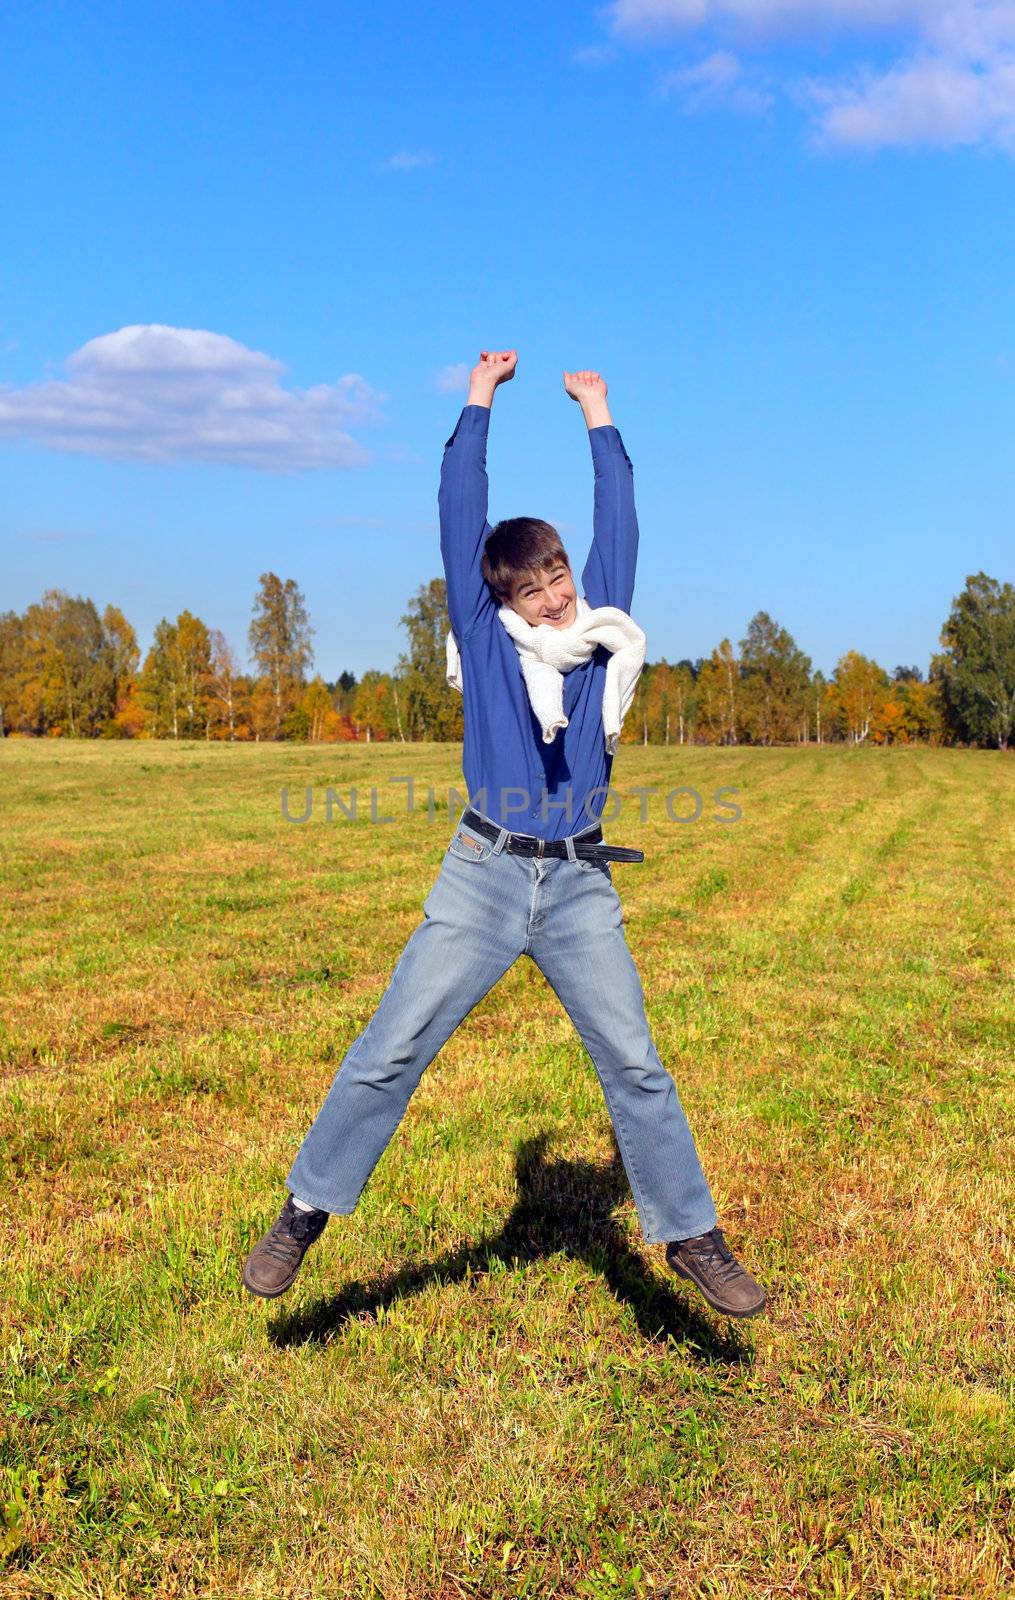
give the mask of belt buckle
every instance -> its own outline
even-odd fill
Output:
[[[545,856],[545,840],[539,836],[537,845],[536,854],[539,858]]]

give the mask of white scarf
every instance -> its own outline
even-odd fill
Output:
[[[563,673],[589,659],[600,643],[611,653],[606,672],[602,712],[607,754],[616,754],[622,723],[631,703],[645,660],[647,640],[644,632],[623,609],[610,606],[592,607],[584,598],[576,597],[576,621],[564,629],[547,624],[531,625],[510,606],[502,606],[497,614],[517,647],[530,704],[542,728],[543,743],[552,744],[558,730],[569,725],[563,711]],[[461,694],[463,690],[460,653],[453,631],[447,634],[447,682]]]

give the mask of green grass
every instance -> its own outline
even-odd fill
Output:
[[[717,1318],[667,1270],[661,1247],[644,1245],[592,1065],[538,970],[520,960],[437,1056],[353,1216],[333,1221],[286,1300],[256,1303],[238,1285],[243,1254],[274,1216],[290,1159],[348,1045],[371,1015],[441,863],[451,823],[406,813],[402,776],[463,789],[456,747],[225,746],[7,741],[0,746],[0,1087],[3,1093],[1,1594],[13,1597],[241,1596],[448,1600],[452,1597],[961,1597],[1015,1594],[1012,915],[1014,762],[998,754],[910,749],[698,750],[623,748],[614,785],[659,785],[643,824],[631,798],[606,837],[646,848],[645,863],[613,867],[656,1041],[680,1088],[731,1244],[770,1289],[770,1314],[744,1325]],[[324,789],[374,784],[392,824],[323,820]],[[668,822],[662,794],[687,784],[707,799],[697,825]],[[720,785],[740,788],[741,822],[716,824],[708,797]],[[316,810],[304,827],[281,820],[282,784],[297,816],[310,783]]]

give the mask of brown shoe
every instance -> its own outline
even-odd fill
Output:
[[[329,1212],[320,1210],[302,1211],[293,1205],[292,1196],[287,1196],[285,1206],[271,1229],[255,1246],[246,1260],[242,1275],[243,1286],[253,1294],[270,1299],[282,1294],[292,1285],[299,1271],[305,1253],[320,1235],[329,1219]]]
[[[760,1284],[738,1263],[727,1245],[721,1228],[715,1227],[707,1233],[681,1241],[672,1241],[666,1245],[666,1260],[679,1276],[694,1283],[712,1308],[731,1317],[750,1317],[764,1310],[767,1296]]]

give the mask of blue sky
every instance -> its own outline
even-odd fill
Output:
[[[648,633],[650,659],[701,655],[766,608],[826,672],[847,648],[925,668],[952,598],[972,571],[1013,578],[1015,10],[1010,0],[628,0],[613,4],[413,6],[122,4],[10,0],[0,20],[3,268],[0,313],[0,609],[22,609],[52,585],[122,607],[147,649],[156,622],[189,606],[244,655],[257,576],[269,568],[301,585],[315,628],[315,664],[324,676],[392,665],[405,640],[398,621],[415,587],[440,573],[435,501],[441,452],[465,396],[456,372],[484,347],[518,347],[519,375],[496,399],[490,444],[491,518],[528,513],[555,521],[578,568],[591,538],[592,471],[580,413],[561,388],[562,368],[598,367],[635,469],[642,546],[633,613]]]

